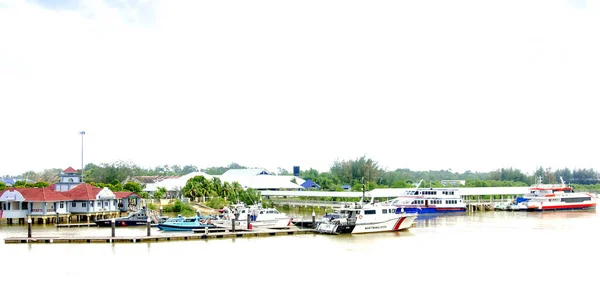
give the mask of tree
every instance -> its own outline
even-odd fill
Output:
[[[39,188],[44,188],[49,186],[49,184],[45,182],[39,181],[38,183],[37,181],[34,185],[34,187]]]
[[[277,168],[278,171],[278,175],[293,175],[290,173],[284,168],[280,167]]]
[[[124,185],[123,186],[123,190],[132,192],[136,193],[140,193],[142,190],[142,189],[138,183],[134,182],[128,182]]]
[[[165,198],[165,197],[167,193],[167,189],[164,187],[158,187],[158,190],[154,192],[153,197],[156,199],[161,199]]]
[[[252,205],[258,203],[260,200],[260,194],[257,190],[250,188],[247,189],[247,190],[240,192],[239,199],[240,201],[245,203],[247,205]]]

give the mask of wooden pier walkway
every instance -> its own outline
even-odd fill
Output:
[[[29,243],[120,243],[143,243],[165,241],[175,241],[198,240],[216,239],[229,238],[275,236],[284,235],[313,234],[314,229],[289,229],[285,230],[265,229],[248,230],[232,232],[228,231],[216,231],[204,234],[204,230],[198,231],[193,231],[196,233],[180,233],[174,234],[164,233],[148,236],[144,235],[132,236],[118,236],[114,237],[106,236],[68,236],[50,237],[38,236],[29,238],[27,237],[11,237],[4,240],[6,244]]]

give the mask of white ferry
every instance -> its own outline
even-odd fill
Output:
[[[402,212],[400,208],[384,203],[373,203],[373,198],[370,203],[354,203],[346,203],[335,209],[335,213],[325,216],[317,225],[316,232],[328,234],[342,234],[353,233],[351,234],[396,231],[404,230],[410,228],[418,215],[415,213],[410,213]]]
[[[573,210],[596,209],[596,197],[588,193],[582,193],[574,192],[572,187],[566,185],[562,177],[560,177],[561,181],[561,184],[541,184],[541,176],[537,184],[530,189],[530,193],[523,196],[529,200],[525,203],[528,211],[566,210]]]
[[[401,196],[392,200],[391,205],[404,209],[405,212],[422,214],[433,213],[460,212],[466,211],[466,204],[463,200],[457,188],[419,188],[422,180],[416,185],[416,188],[408,190]]]

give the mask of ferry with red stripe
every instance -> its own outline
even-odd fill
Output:
[[[594,195],[587,193],[579,192],[575,192],[571,186],[566,185],[562,177],[560,177],[561,181],[561,184],[550,184],[552,185],[541,184],[541,178],[540,176],[538,183],[531,188],[529,194],[524,196],[529,199],[525,204],[528,211],[568,210],[588,210],[596,208],[597,199]]]
[[[335,213],[331,214],[331,218],[325,217],[317,224],[316,231],[320,233],[331,234],[349,234],[384,232],[399,231],[409,229],[417,218],[417,214],[403,212],[400,208],[382,203],[374,203],[373,198],[370,203],[346,203],[334,209]]]

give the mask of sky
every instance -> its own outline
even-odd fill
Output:
[[[482,1],[476,0],[374,1],[276,1],[30,0],[0,0],[0,176],[54,168],[81,167],[82,151],[84,163],[130,162],[146,168],[164,165],[224,166],[233,163],[276,171],[279,166],[291,172],[294,165],[326,172],[336,160],[356,159],[362,156],[376,160],[382,169],[441,170],[485,172],[512,167],[531,174],[538,168],[600,169],[600,153],[598,149],[597,96],[600,90],[600,2],[588,0],[522,0]]]

